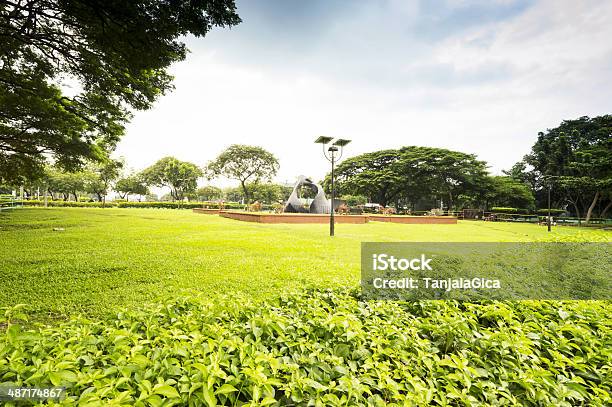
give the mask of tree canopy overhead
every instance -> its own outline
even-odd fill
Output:
[[[179,39],[186,35],[203,36],[215,26],[226,27],[240,23],[233,0],[80,0],[8,0],[0,2],[0,181],[33,175],[40,170],[45,158],[51,156],[59,166],[68,169],[79,167],[84,159],[101,160],[108,150],[112,149],[122,135],[132,109],[148,109],[156,98],[172,88],[172,78],[166,70],[172,63],[185,59],[187,48]]]

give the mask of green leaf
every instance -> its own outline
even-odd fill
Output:
[[[215,394],[226,394],[239,391],[239,390],[232,385],[230,384],[225,383],[227,384],[223,384],[220,388],[215,391]]]
[[[180,396],[176,389],[173,387],[169,385],[165,384],[159,384],[155,386],[154,385],[153,392],[155,394],[159,394],[168,398],[179,398]]]

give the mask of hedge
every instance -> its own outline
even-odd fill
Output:
[[[0,334],[0,376],[3,382],[33,387],[66,386],[68,397],[62,405],[120,405],[143,406],[182,405],[301,405],[324,406],[446,405],[611,406],[612,379],[610,375],[612,323],[609,318],[612,308],[609,302],[557,302],[543,301],[466,303],[439,301],[409,303],[361,300],[351,291],[306,290],[261,301],[239,296],[207,298],[182,295],[173,300],[137,310],[126,310],[98,321],[79,318],[53,326],[24,330],[18,321],[27,317],[19,306],[0,313],[0,323],[8,324],[4,335]]]
[[[133,208],[155,208],[176,209],[211,208],[218,208],[220,204],[213,202],[155,202],[151,201],[137,202],[115,201],[107,201],[103,207]],[[101,208],[103,206],[102,202],[81,202],[67,201],[49,200],[47,204],[50,207],[94,207]],[[28,200],[22,202],[24,206],[45,206],[44,201],[38,200]],[[246,206],[238,203],[225,203],[225,209],[244,209]]]
[[[84,202],[66,201],[50,200],[47,202],[47,206],[52,207],[103,207],[103,202]],[[26,200],[20,202],[25,206],[44,206],[45,202],[41,200]],[[117,205],[111,201],[104,203],[104,207],[114,207]]]
[[[498,213],[519,214],[529,214],[533,212],[529,210],[522,208],[504,207],[492,207],[490,212]]]

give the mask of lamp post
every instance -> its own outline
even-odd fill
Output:
[[[547,227],[547,231],[550,232],[551,232],[551,183],[549,179],[548,185],[547,204],[548,208]]]
[[[323,148],[323,153],[325,157],[331,164],[331,191],[330,214],[330,236],[335,236],[335,230],[334,207],[335,195],[335,164],[341,159],[343,152],[343,147],[350,143],[352,140],[342,139],[337,139],[326,149],[326,145],[332,142],[334,138],[322,136],[315,140],[315,143],[321,144]],[[339,151],[338,157],[335,155]]]
[[[557,178],[557,176],[551,175],[545,175],[547,186],[547,231],[551,233],[551,226],[552,222],[551,215],[551,200],[552,180],[553,178]]]

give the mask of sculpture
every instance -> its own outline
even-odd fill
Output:
[[[326,198],[322,187],[303,175],[300,175],[286,204],[284,210],[287,213],[301,213],[324,214],[330,213],[330,201]],[[316,195],[308,207],[307,205],[307,201],[299,196],[300,188],[304,186],[309,187]]]

